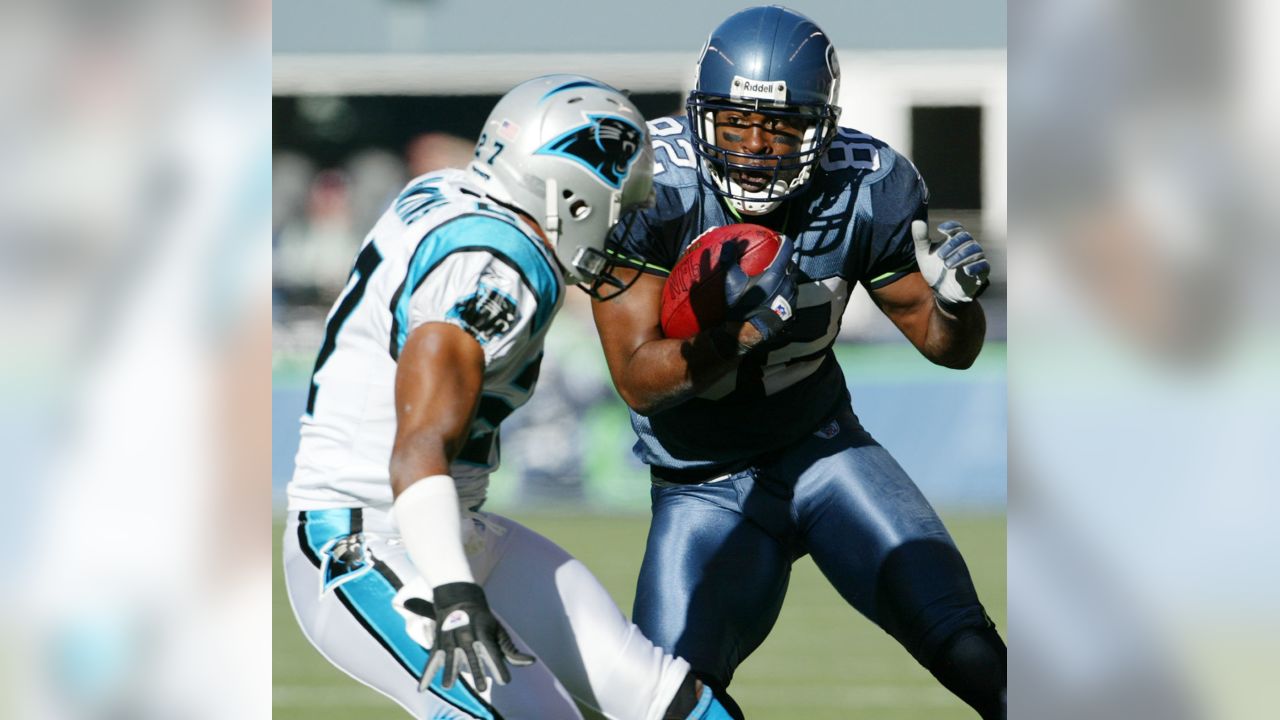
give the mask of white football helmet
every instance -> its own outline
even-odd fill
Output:
[[[604,285],[625,288],[611,273],[613,264],[605,250],[606,236],[624,214],[653,200],[652,179],[654,163],[645,120],[631,101],[619,91],[598,81],[579,75],[550,75],[523,82],[507,93],[493,109],[478,140],[469,172],[493,199],[521,209],[540,223],[561,265],[567,282],[583,284],[583,289],[596,296]]]

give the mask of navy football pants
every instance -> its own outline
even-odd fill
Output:
[[[851,409],[846,408],[832,424],[782,453],[767,465],[737,473],[724,480],[696,485],[655,485],[652,491],[653,517],[635,599],[634,621],[654,643],[690,662],[695,670],[726,686],[738,664],[760,645],[777,619],[788,584],[792,562],[807,553],[847,602],[898,640],[927,668],[944,643],[962,628],[983,628],[989,624],[965,565],[938,516],[897,462],[863,430]]]

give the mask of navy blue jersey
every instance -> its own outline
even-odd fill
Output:
[[[849,400],[843,375],[831,351],[852,286],[858,282],[871,289],[884,286],[917,269],[910,226],[915,219],[927,220],[927,188],[914,166],[885,143],[855,130],[841,128],[805,191],[772,214],[784,218],[781,230],[792,239],[801,275],[796,319],[786,340],[744,357],[739,369],[694,398],[648,418],[632,413],[632,424],[637,433],[636,455],[662,475],[661,469],[692,470],[705,474],[739,469],[761,455],[790,444],[812,432]],[[658,271],[670,269],[693,239],[712,228],[753,219],[736,217],[712,190],[699,182],[687,119],[665,117],[649,122],[654,147],[656,206],[641,212],[619,240],[625,253]]]

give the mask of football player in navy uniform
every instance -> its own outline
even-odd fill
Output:
[[[943,223],[935,240],[928,235],[926,185],[911,162],[881,140],[838,125],[839,70],[832,42],[812,21],[788,9],[774,6],[745,9],[716,27],[703,50],[685,117],[651,120],[657,206],[640,211],[636,222],[614,233],[615,249],[643,267],[629,292],[592,305],[614,384],[631,409],[638,456],[651,467],[653,517],[635,598],[634,621],[660,646],[688,660],[710,685],[725,687],[740,662],[762,643],[779,614],[793,562],[807,553],[847,602],[898,640],[937,680],[988,719],[1004,716],[1006,648],[980,602],[963,559],[935,511],[892,456],[861,427],[832,348],[851,289],[860,282],[880,309],[930,362],[954,368],[968,368],[982,348],[986,320],[976,299],[987,284],[989,264],[975,239],[956,223]],[[743,286],[741,273],[726,274],[727,319],[686,340],[663,337],[658,319],[664,274],[693,240],[709,229],[741,222],[764,225],[784,235],[784,250],[764,272]]]

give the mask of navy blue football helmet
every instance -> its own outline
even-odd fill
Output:
[[[840,108],[835,105],[840,77],[835,49],[823,31],[804,15],[779,6],[748,8],[728,18],[711,33],[697,65],[694,87],[686,103],[696,153],[703,163],[702,181],[722,196],[741,214],[764,215],[804,189],[821,157],[836,134]],[[797,153],[759,155],[717,147],[715,135],[716,111],[733,110],[762,114],[804,131]],[[751,190],[738,181],[743,172],[757,177]]]

